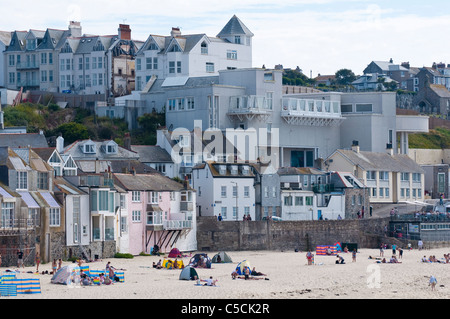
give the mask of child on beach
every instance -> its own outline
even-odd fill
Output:
[[[314,256],[311,252],[312,251],[308,251],[308,254],[307,252],[306,256],[308,263],[308,265],[312,265],[313,264],[313,260]]]
[[[434,291],[435,291],[435,287],[437,283],[437,279],[432,275],[429,280],[429,286],[431,286],[431,290]]]

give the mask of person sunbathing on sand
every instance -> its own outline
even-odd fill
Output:
[[[260,272],[257,272],[255,268],[256,267],[254,267],[251,272],[251,275],[254,276],[267,276],[267,275]]]

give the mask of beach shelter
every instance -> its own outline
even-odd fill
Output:
[[[80,272],[80,267],[76,266],[69,265],[61,268],[53,275],[51,279],[51,283],[56,284],[63,284],[67,285],[70,284],[72,279],[74,275],[78,274],[79,276]]]
[[[337,250],[336,246],[322,245],[316,247],[316,255],[320,255],[324,256],[329,255],[335,256],[337,254]]]
[[[199,265],[199,260],[200,262],[203,257],[205,264],[205,265],[201,267],[206,268],[211,268],[211,261],[210,257],[206,254],[205,253],[201,253],[193,256],[190,260],[189,265],[193,266],[194,267],[198,267]]]
[[[236,270],[237,274],[240,275],[244,275],[244,269],[247,267],[251,270],[250,262],[246,260],[244,260],[237,265]]]
[[[199,279],[196,269],[191,266],[186,266],[181,272],[179,278],[179,280],[195,280],[195,276]]]
[[[8,287],[8,295],[13,295],[15,290],[11,291],[10,289],[14,285],[16,286],[15,291],[16,294],[40,294],[41,292],[40,278],[25,278],[19,279],[15,278],[17,279],[8,279],[3,281],[2,285]]]
[[[232,261],[231,257],[225,252],[220,252],[213,256],[213,258],[211,260],[212,263],[219,263],[218,259],[219,259],[220,256],[220,263],[231,263]]]
[[[171,269],[175,268],[174,266],[174,262],[176,261],[169,259],[164,259],[162,263],[162,267],[166,268]],[[184,268],[184,264],[182,260],[178,260],[177,258],[177,262],[178,266],[176,268],[180,268],[178,269]]]
[[[173,248],[169,253],[168,257],[171,258],[181,258],[182,256],[181,252],[176,248]]]

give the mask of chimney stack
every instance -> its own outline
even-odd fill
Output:
[[[57,137],[56,142],[56,149],[59,154],[63,154],[64,150],[64,139],[61,135]]]
[[[172,27],[171,36],[173,37],[182,35],[181,34],[181,32],[179,27]]]
[[[119,24],[118,33],[120,39],[125,40],[131,40],[131,30],[129,25],[125,24]]]
[[[357,153],[361,152],[360,151],[359,142],[355,140],[352,143],[352,150]]]
[[[69,26],[68,28],[72,37],[80,37],[82,36],[82,32],[81,23],[76,21],[70,21]]]
[[[408,69],[410,69],[410,63],[408,62],[404,62],[400,65]]]
[[[131,151],[131,141],[130,132],[129,134],[128,132],[124,134],[124,148]]]
[[[386,148],[388,154],[392,156],[393,155],[394,155],[393,147],[392,143],[387,143]]]

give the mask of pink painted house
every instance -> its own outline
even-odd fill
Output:
[[[197,249],[196,238],[196,218],[195,214],[196,200],[196,191],[187,186],[158,173],[151,174],[114,174],[114,183],[120,194],[120,203],[119,216],[121,225],[117,243],[118,252],[137,255],[142,252],[150,253],[156,244],[162,252],[168,252],[175,247],[182,251],[193,251]]]

